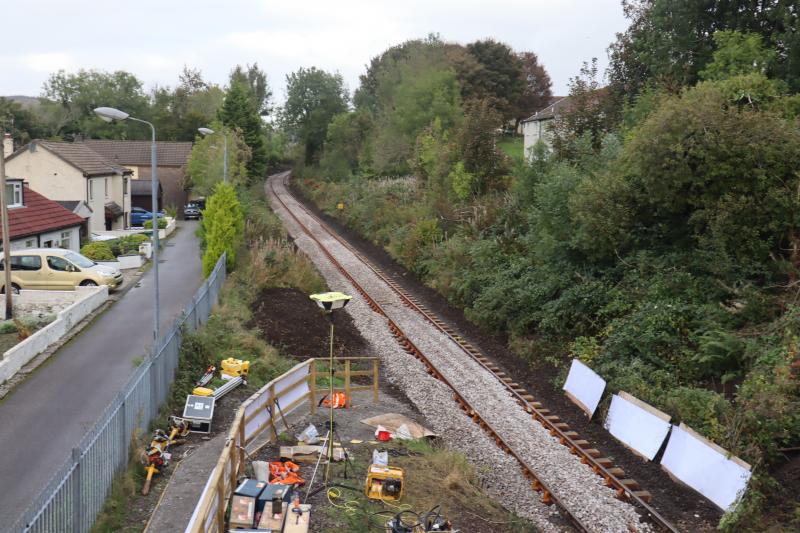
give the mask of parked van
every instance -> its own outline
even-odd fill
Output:
[[[122,282],[122,274],[118,269],[104,265],[100,265],[73,251],[55,248],[42,248],[11,251],[11,282],[13,291],[17,292],[21,289],[60,290],[73,290],[78,286],[89,286],[108,285],[110,289],[118,288]],[[0,275],[0,292],[4,292],[4,279]],[[0,272],[4,271],[4,262],[0,255]]]

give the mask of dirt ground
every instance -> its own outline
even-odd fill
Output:
[[[643,489],[650,491],[653,496],[652,506],[681,530],[690,531],[714,531],[722,514],[714,505],[694,491],[671,480],[657,462],[645,462],[612,437],[602,426],[602,420],[594,419],[590,421],[554,384],[558,379],[558,370],[545,362],[540,362],[534,367],[507,349],[507,338],[483,330],[467,320],[461,311],[453,307],[439,294],[419,281],[414,275],[395,262],[385,251],[323,213],[296,188],[292,186],[293,194],[309,209],[326,222],[396,282],[453,327],[459,334],[479,349],[505,372],[528,390],[534,397],[571,427],[624,470],[627,476],[639,482]]]
[[[308,295],[294,289],[284,288],[270,288],[262,291],[255,300],[253,307],[253,318],[246,327],[258,327],[266,341],[285,353],[302,360],[312,357],[327,357],[329,348],[329,323],[315,303],[310,299]],[[366,346],[348,314],[344,313],[334,313],[334,356],[363,356]]]
[[[386,413],[400,413],[425,426],[425,420],[405,399],[394,392],[382,391],[379,404],[373,404],[371,393],[355,394],[351,409],[336,410],[334,443],[342,444],[348,451],[348,460],[333,464],[331,471],[332,486],[338,492],[329,499],[327,490],[321,488],[325,465],[320,465],[314,478],[315,463],[301,463],[300,475],[307,482],[297,490],[301,501],[312,505],[310,531],[317,533],[344,531],[351,533],[383,530],[382,524],[404,508],[423,515],[435,506],[440,504],[443,515],[453,521],[455,527],[465,533],[480,533],[488,531],[509,531],[524,532],[533,531],[529,525],[513,516],[500,505],[482,494],[474,479],[470,479],[459,470],[460,463],[451,464],[452,456],[446,451],[438,449],[435,439],[427,443],[395,441],[380,443],[375,440],[375,428],[359,422],[363,419]],[[375,449],[388,451],[390,465],[403,468],[405,476],[405,494],[398,504],[369,501],[363,495],[366,471]],[[293,437],[311,423],[325,436],[328,411],[320,408],[315,415],[303,414],[298,418],[293,415],[288,429],[281,424],[280,429],[286,439],[283,445],[293,445],[297,440]],[[268,461],[278,460],[280,443],[264,447],[253,459]],[[413,520],[413,514],[405,513],[404,519]]]

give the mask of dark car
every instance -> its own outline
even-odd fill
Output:
[[[201,210],[199,205],[195,203],[189,203],[185,205],[183,212],[185,220],[193,219],[198,220],[202,215]]]

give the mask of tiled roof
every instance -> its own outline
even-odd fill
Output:
[[[538,111],[523,121],[524,122],[547,120],[555,118],[565,106],[569,104],[569,97],[553,97],[550,104],[546,107]]]
[[[34,140],[9,156],[7,160],[12,159],[27,150],[33,150],[41,148],[46,149],[58,157],[79,170],[87,177],[127,173],[132,173],[132,171],[109,161],[105,158],[82,143],[71,143],[59,141]]]
[[[145,166],[151,164],[151,141],[103,140],[87,139],[82,142],[93,150],[112,162],[123,165]],[[182,166],[186,164],[192,148],[192,142],[157,141],[157,166]]]
[[[83,218],[73,213],[56,202],[48,199],[24,185],[23,197],[24,207],[8,208],[9,222],[9,231],[12,240],[45,232],[79,225],[83,223]],[[0,239],[3,238],[1,227],[0,229]]]
[[[56,204],[57,203],[63,207],[71,211],[74,211],[77,206],[79,205],[80,201],[76,200],[72,200],[74,201],[56,201]]]

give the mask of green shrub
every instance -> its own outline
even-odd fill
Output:
[[[167,222],[165,218],[161,216],[158,220],[158,225],[159,229],[165,229],[167,226]],[[151,229],[153,228],[153,224],[152,219],[150,220],[145,221],[144,228],[147,229]]]
[[[142,234],[136,234],[132,235],[127,235],[112,240],[102,241],[109,245],[112,251],[115,256],[138,254],[140,244],[150,241],[150,237]]]
[[[114,261],[116,257],[113,252],[111,246],[105,241],[97,241],[85,244],[80,251],[82,255],[94,261]]]
[[[202,261],[204,276],[209,276],[222,252],[227,253],[227,263],[228,269],[232,269],[236,263],[236,254],[243,239],[244,229],[244,214],[237,196],[236,192],[231,185],[218,183],[214,188],[214,193],[209,197],[202,222],[202,226],[205,245]]]

